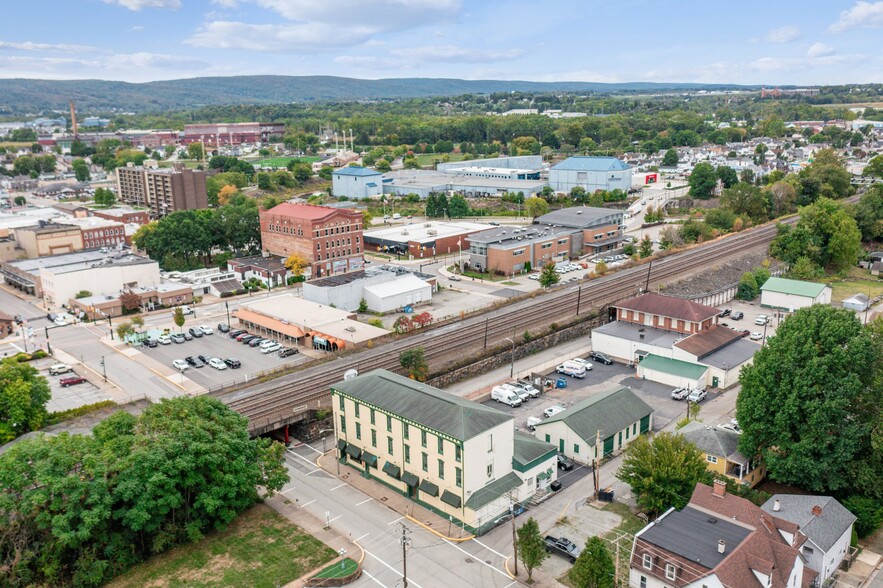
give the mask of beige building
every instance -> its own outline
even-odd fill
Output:
[[[47,256],[58,255],[82,251],[84,247],[82,232],[80,228],[71,224],[61,224],[53,222],[40,221],[37,225],[15,228],[15,237],[19,253],[30,259]]]
[[[126,167],[117,168],[117,195],[121,202],[134,206],[149,208],[151,218],[159,218],[176,211],[208,208],[205,171],[188,169],[152,168],[130,165]]]
[[[447,518],[451,517],[468,531],[480,533],[490,528],[510,509],[510,498],[518,502],[528,500],[538,492],[544,492],[557,473],[555,447],[514,432],[513,417],[492,408],[451,395],[430,386],[384,370],[375,371],[332,385],[332,401],[339,457],[342,462]]]

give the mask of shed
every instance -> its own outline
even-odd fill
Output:
[[[668,358],[650,353],[637,365],[637,375],[641,378],[674,386],[683,386],[693,389],[703,387],[706,381],[708,366],[681,360]]]
[[[817,304],[829,304],[831,300],[831,288],[824,284],[774,277],[770,277],[761,287],[761,306],[765,307],[791,311]]]
[[[868,309],[870,302],[867,295],[859,293],[852,296],[842,301],[843,308],[844,308],[858,312],[863,312]]]

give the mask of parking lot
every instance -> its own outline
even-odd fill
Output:
[[[46,379],[49,384],[51,396],[46,408],[48,412],[55,412],[67,410],[107,400],[113,400],[112,397],[89,381],[96,376],[79,366],[77,371],[56,375],[50,375],[48,371],[49,366],[57,363],[48,357],[38,365],[34,365]],[[86,378],[86,382],[64,387],[60,386],[60,381],[67,377],[80,376]]]
[[[183,343],[173,343],[152,348],[145,346],[140,348],[144,354],[168,366],[172,366],[173,360],[202,355],[207,358],[216,357],[222,359],[235,358],[241,362],[241,368],[220,370],[207,366],[199,368],[189,367],[185,370],[185,376],[201,386],[210,388],[266,370],[276,368],[282,365],[291,365],[308,360],[300,353],[281,359],[276,352],[266,354],[262,353],[259,347],[252,347],[238,342],[215,330],[214,334],[192,339]]]

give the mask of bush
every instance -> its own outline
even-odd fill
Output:
[[[38,349],[31,354],[31,360],[41,359],[47,357],[48,353],[42,349]]]
[[[369,326],[370,325],[379,328],[385,328],[380,318],[373,318],[368,321]]]
[[[859,538],[863,538],[873,534],[883,521],[883,504],[875,498],[855,495],[845,499],[842,504],[857,517],[855,524],[855,529]]]

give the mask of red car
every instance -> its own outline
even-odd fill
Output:
[[[60,379],[60,384],[62,387],[66,387],[79,384],[87,382],[85,378],[78,376],[71,376]]]

